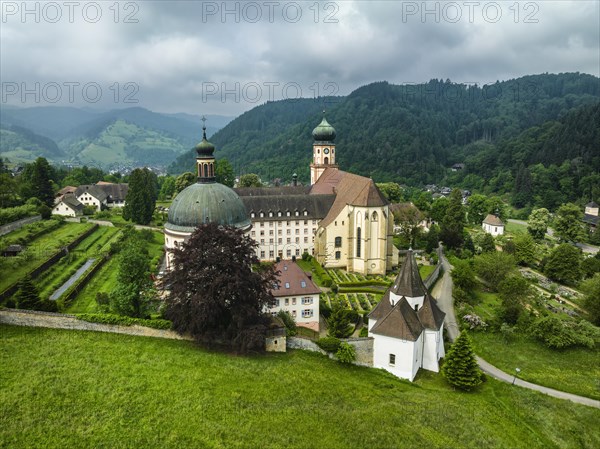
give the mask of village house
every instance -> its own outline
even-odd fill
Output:
[[[83,209],[84,205],[76,198],[74,194],[66,194],[61,196],[58,202],[54,206],[52,210],[52,214],[57,215],[72,217],[83,215]]]
[[[320,290],[314,283],[310,277],[299,267],[295,261],[286,260],[275,263],[275,270],[279,272],[278,278],[279,284],[271,292],[276,299],[275,305],[269,309],[271,313],[274,317],[282,310],[288,312],[294,319],[298,326],[306,327],[318,332],[319,330],[319,298]]]
[[[482,228],[485,232],[494,236],[503,235],[505,226],[502,220],[496,215],[488,214],[482,223]]]

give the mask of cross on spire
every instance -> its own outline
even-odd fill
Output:
[[[205,116],[203,115],[201,119],[203,123],[203,128],[202,126],[203,132],[203,139],[206,140],[206,128],[205,124],[206,120],[207,120]]]

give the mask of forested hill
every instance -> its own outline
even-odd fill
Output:
[[[322,109],[327,108],[327,119],[337,130],[337,161],[343,169],[373,177],[377,181],[392,181],[414,185],[448,182],[449,167],[456,163],[466,163],[466,169],[455,177],[454,182],[470,182],[475,189],[505,192],[513,189],[515,176],[521,162],[526,166],[534,164],[560,164],[575,157],[573,147],[567,150],[562,147],[573,139],[553,137],[547,146],[559,145],[551,150],[528,137],[537,132],[540,140],[551,127],[566,126],[581,134],[579,147],[584,146],[590,154],[599,149],[584,132],[576,131],[580,125],[567,123],[582,121],[590,112],[581,106],[597,104],[600,99],[600,80],[594,76],[576,73],[534,75],[484,86],[466,85],[437,80],[418,85],[392,85],[386,82],[378,82],[359,88],[346,97],[274,102],[257,107],[239,117],[214,135],[211,140],[217,147],[216,155],[230,160],[239,173],[257,172],[265,179],[280,177],[288,180],[295,171],[306,181],[311,157],[312,129],[319,123]],[[193,168],[193,151],[179,158],[172,168],[176,173]],[[519,160],[516,156],[506,157],[508,147],[517,144],[528,147],[516,153],[527,156]],[[598,162],[588,158],[584,170],[599,171]]]

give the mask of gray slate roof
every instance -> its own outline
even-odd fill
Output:
[[[66,194],[62,197],[61,201],[76,211],[82,211],[84,206],[81,202],[78,201],[76,197],[72,194]]]
[[[335,199],[335,195],[310,195],[305,192],[307,187],[280,187],[278,188],[259,188],[235,189],[244,204],[244,205],[249,216],[252,212],[257,216],[261,211],[266,215],[259,220],[269,221],[270,220],[315,219],[322,220],[330,210]],[[273,212],[273,217],[269,217],[269,212]],[[301,215],[295,216],[296,210]],[[286,217],[289,210],[290,216]],[[308,215],[303,215],[305,210]],[[278,217],[280,211],[282,215]]]
[[[426,329],[430,329],[439,330],[443,322],[445,317],[445,313],[438,307],[436,300],[432,298],[428,293],[424,299],[422,307],[418,310],[417,315],[421,323]]]
[[[427,291],[420,276],[419,270],[412,250],[409,250],[406,254],[406,256],[399,273],[395,280],[391,290],[394,293],[399,296],[404,296],[412,298],[424,296]]]
[[[377,321],[371,332],[377,334],[400,339],[410,341],[416,341],[424,330],[424,328],[419,319],[417,314],[404,297],[402,297],[383,319]]]
[[[107,194],[99,187],[95,185],[80,185],[75,192],[75,194],[78,198],[82,194],[86,192],[98,199],[101,203],[107,199]]]
[[[128,192],[128,183],[110,183],[100,182],[95,185],[99,188],[107,195],[108,202],[120,202],[125,201],[126,196]]]

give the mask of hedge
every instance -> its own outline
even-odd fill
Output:
[[[335,337],[323,337],[316,341],[316,343],[319,347],[327,352],[333,353],[337,352],[341,344],[341,340]]]
[[[340,288],[347,287],[354,287],[374,285],[389,287],[392,283],[392,281],[377,280],[373,279],[375,280],[369,280],[349,282],[339,282],[338,285]]]
[[[382,290],[374,288],[367,288],[351,287],[345,288],[347,287],[340,287],[339,289],[339,293],[367,293],[380,294],[384,294],[386,290]]]
[[[129,326],[136,325],[158,329],[172,329],[172,321],[161,319],[143,319],[111,314],[103,314],[85,313],[83,314],[76,314],[77,318],[83,321],[104,324]]]
[[[31,204],[26,204],[26,205],[9,208],[4,208],[0,209],[0,225],[2,225],[10,223],[26,217],[33,216],[38,214],[38,206]]]

